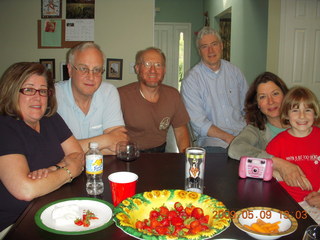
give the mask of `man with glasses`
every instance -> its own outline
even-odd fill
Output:
[[[121,105],[128,134],[131,140],[137,143],[142,152],[165,152],[167,133],[170,125],[172,125],[176,140],[179,152],[183,152],[190,144],[190,139],[187,125],[189,121],[189,117],[179,93],[175,88],[162,84],[166,70],[165,61],[165,55],[160,49],[151,47],[140,51],[136,54],[135,71],[137,75],[138,81],[119,88],[118,88],[121,100]]]
[[[191,125],[197,140],[197,145],[205,148],[209,152],[227,152],[227,148],[236,135],[238,135],[245,125],[244,116],[244,103],[245,97],[248,87],[245,78],[239,69],[229,62],[222,59],[222,54],[223,46],[220,35],[213,29],[209,27],[205,27],[198,33],[196,42],[199,53],[201,57],[201,61],[189,71],[184,78],[181,91],[186,107],[191,119]]]
[[[97,44],[89,42],[85,42],[69,50],[67,57],[67,64],[70,80],[56,83],[56,87],[58,106],[58,112],[63,118],[75,136],[79,141],[84,151],[87,151],[90,142],[98,142],[100,150],[105,154],[115,154],[116,144],[120,141],[126,141],[128,138],[124,127],[124,123],[120,105],[119,95],[117,89],[112,85],[102,80],[102,75],[104,72],[104,62],[105,56]]]

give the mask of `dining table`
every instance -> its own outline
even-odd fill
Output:
[[[298,223],[296,231],[289,235],[281,237],[284,240],[301,240],[305,231],[308,226],[316,224],[310,216],[302,214],[303,210],[300,206],[281,186],[274,177],[269,181],[253,178],[240,178],[238,173],[239,165],[239,161],[230,158],[224,153],[207,153],[205,159],[204,190],[202,193],[223,202],[229,212],[234,212],[244,208],[253,207],[266,207],[275,208],[288,213],[295,217]],[[127,162],[117,159],[116,156],[104,156],[104,166],[103,173],[104,191],[102,195],[96,197],[112,203],[111,192],[108,179],[108,175],[114,172],[123,171],[128,171],[136,173],[138,177],[136,193],[140,193],[153,190],[174,189],[184,189],[185,171],[185,154],[181,153],[141,153],[139,158],[131,162]],[[56,234],[39,228],[34,219],[35,215],[39,209],[48,204],[58,200],[79,197],[88,197],[86,190],[86,176],[85,171],[71,182],[48,194],[33,200],[18,219],[4,239],[7,240],[18,240],[26,239],[39,240],[58,239],[64,240],[75,239],[80,240],[85,239],[96,240],[119,239],[136,239],[117,227],[115,223],[99,231],[87,234],[77,235],[70,235]],[[225,230],[211,239],[230,240],[247,240],[254,239],[239,229],[231,222],[229,227]]]

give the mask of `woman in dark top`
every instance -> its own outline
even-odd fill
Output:
[[[20,215],[32,199],[49,193],[57,189],[66,183],[70,182],[82,172],[84,163],[82,148],[74,137],[69,129],[60,116],[56,113],[57,105],[55,96],[54,83],[44,66],[38,63],[21,62],[11,65],[4,73],[0,82],[0,130],[1,134],[0,143],[0,232],[15,222]]]

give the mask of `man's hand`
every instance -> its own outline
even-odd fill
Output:
[[[218,138],[224,141],[229,145],[233,140],[236,137],[232,135],[213,125],[212,124],[208,131],[207,135],[210,137],[213,137]]]
[[[112,130],[105,133],[104,134],[105,138],[106,137],[107,144],[105,145],[109,146],[107,148],[111,151],[115,153],[117,143],[121,141],[128,141],[129,139],[126,128],[121,126],[113,129]]]

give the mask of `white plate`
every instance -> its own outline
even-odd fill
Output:
[[[286,212],[281,210],[267,207],[251,207],[249,208],[245,208],[240,210],[236,212],[233,218],[233,222],[237,228],[245,232],[252,237],[256,239],[263,240],[274,240],[293,233],[297,228],[298,224],[295,218],[290,215],[284,213]],[[247,229],[244,225],[250,225],[258,220],[260,219],[266,222],[271,223],[280,221],[279,228],[279,233],[260,233]]]
[[[37,211],[35,215],[35,221],[38,226],[44,230],[58,234],[71,235],[75,235],[86,234],[94,232],[99,231],[109,226],[113,223],[112,218],[113,214],[112,209],[113,209],[113,205],[103,200],[92,198],[77,197],[79,198],[72,198],[59,200],[46,205]],[[56,225],[54,220],[52,218],[52,213],[54,209],[58,207],[68,206],[70,205],[74,205],[78,206],[81,212],[85,210],[89,210],[95,214],[98,219],[92,220],[90,222],[90,227],[77,226],[71,219],[70,223],[66,224],[62,226]]]

